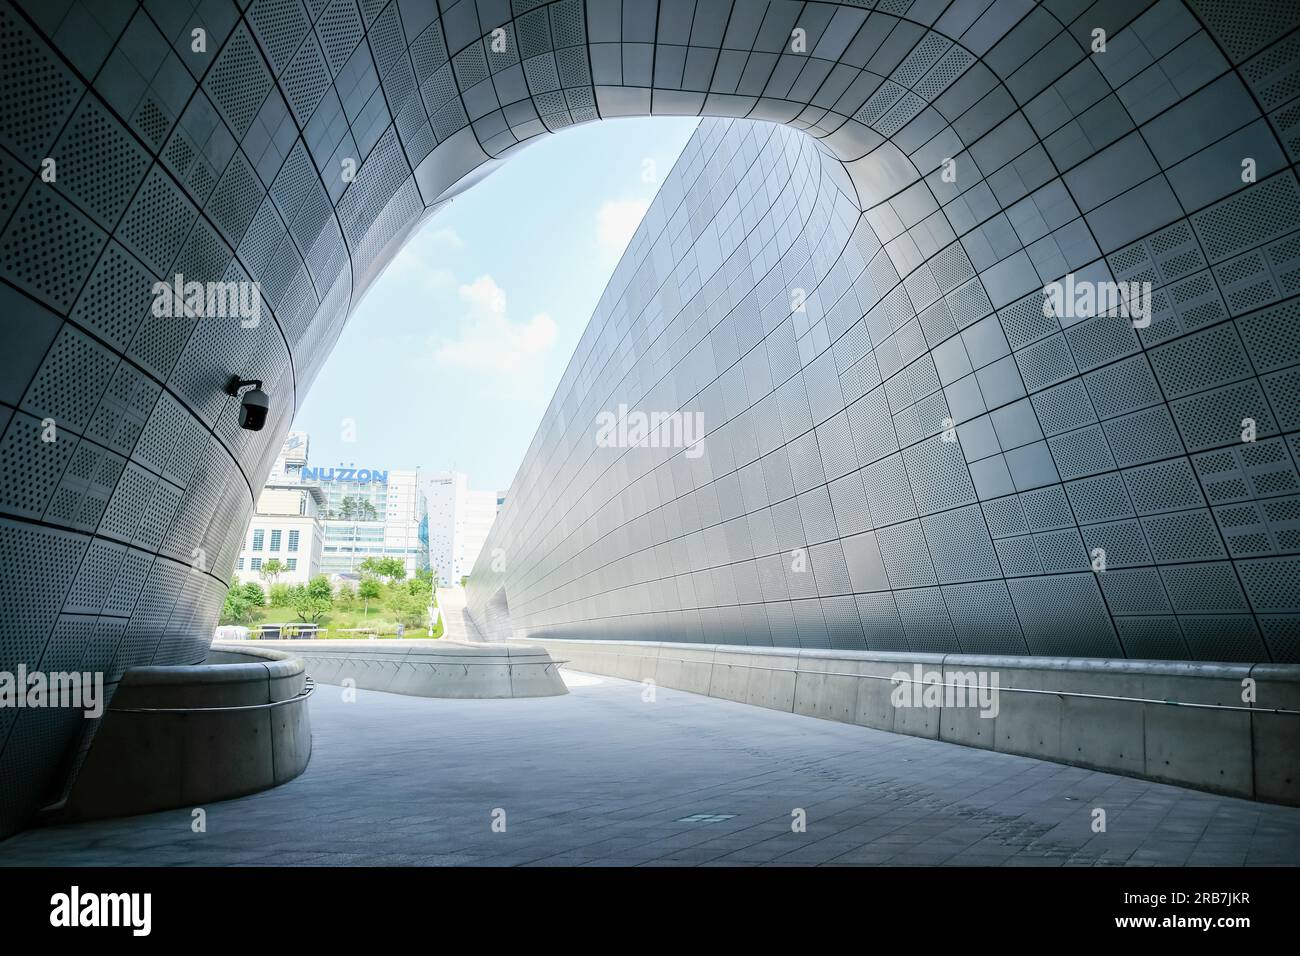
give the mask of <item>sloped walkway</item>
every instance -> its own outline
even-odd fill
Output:
[[[478,642],[484,640],[470,617],[466,608],[466,595],[461,587],[448,587],[438,589],[437,596],[444,623],[444,637],[452,641],[469,642]]]
[[[660,688],[654,701],[644,700],[640,684],[567,672],[569,696],[499,701],[428,699],[361,691],[354,703],[343,702],[341,688],[320,685],[312,701],[316,750],[304,775],[273,791],[207,806],[206,833],[193,833],[191,809],[26,832],[0,845],[0,865],[325,864],[711,864],[1234,865],[1300,863],[1300,811],[747,706]],[[1094,807],[1106,810],[1106,832],[1093,833]],[[807,832],[791,830],[802,810]]]

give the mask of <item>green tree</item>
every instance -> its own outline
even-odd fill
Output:
[[[337,587],[335,593],[334,601],[336,606],[343,610],[351,610],[354,608],[357,598],[356,590],[346,581],[341,581]]]
[[[274,558],[264,561],[259,571],[260,576],[274,586],[276,578],[287,570],[287,567],[281,560]]]
[[[269,589],[269,602],[271,606],[281,607],[288,606],[289,602],[289,593],[291,589],[290,585],[283,583],[277,583],[271,585]]]
[[[405,563],[400,559],[389,557],[372,557],[365,558],[358,566],[359,570],[364,574],[385,579],[391,583],[395,583],[404,579],[406,575]]]
[[[364,608],[363,617],[368,616],[368,607],[371,600],[378,599],[383,594],[383,589],[379,581],[372,577],[365,577],[360,582],[357,589],[357,595],[365,601]]]
[[[253,615],[253,607],[248,601],[246,593],[241,585],[236,582],[229,589],[226,595],[220,617],[220,623],[240,625],[249,623]]]
[[[315,624],[333,606],[333,594],[328,578],[323,575],[318,575],[310,580],[307,585],[295,585],[290,590],[290,604],[301,619]]]
[[[393,611],[398,621],[404,625],[418,627],[427,623],[429,606],[432,595],[432,589],[430,583],[417,578],[400,584],[395,584],[390,587],[387,602],[388,607]]]
[[[374,504],[368,499],[358,496],[345,496],[340,503],[340,507],[338,517],[350,520],[367,520],[371,521],[378,520],[379,516]]]

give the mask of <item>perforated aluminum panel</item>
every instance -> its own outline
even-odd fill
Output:
[[[753,97],[748,115],[836,128],[827,158],[791,134],[724,122],[701,127],[631,243],[538,432],[470,582],[472,611],[505,589],[516,635],[724,641],[706,623],[762,607],[768,623],[748,636],[761,643],[1098,656],[1297,660],[1282,601],[1300,594],[1285,565],[1261,565],[1247,586],[1247,559],[1287,560],[1298,541],[1294,443],[1300,379],[1294,295],[1300,210],[1295,175],[1241,82],[1268,90],[1267,109],[1292,112],[1300,34],[1270,4],[1196,4],[1200,20],[1177,2],[1159,2],[1117,12],[1089,9],[1066,26],[1042,8],[975,41],[973,2],[874,32],[862,14],[840,10],[834,55],[856,68],[812,97],[819,109],[784,112],[779,105],[826,78],[782,49],[788,23],[775,24],[736,74],[692,72],[695,24],[658,22],[654,102],[680,78],[710,113],[727,98]],[[597,448],[595,415],[624,403],[633,408],[704,413],[707,436],[699,463],[689,467],[678,450]],[[1139,329],[1111,314],[1079,319],[1045,316],[1040,289],[1069,271],[1096,280],[1151,282],[1153,321]],[[636,100],[611,88],[630,84],[629,18],[609,12],[590,45],[597,95],[619,110]],[[1071,53],[1099,26],[1122,56]],[[715,550],[709,533],[744,517],[746,534]],[[895,176],[871,164],[894,147],[911,165]],[[855,596],[861,641],[847,636],[847,596]],[[1256,163],[1257,183],[1240,179],[1242,157]],[[958,161],[955,183],[940,175],[947,157]],[[1241,441],[1245,418],[1254,420],[1254,442]],[[804,292],[805,309],[790,307],[793,287]],[[754,585],[721,588],[734,575]],[[849,186],[835,159],[848,159]]]

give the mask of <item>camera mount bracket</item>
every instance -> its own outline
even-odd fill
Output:
[[[241,379],[236,375],[231,378],[227,384],[226,389],[226,393],[234,397],[238,397],[241,389],[247,386],[253,386],[258,389],[262,389],[262,380],[245,380]]]

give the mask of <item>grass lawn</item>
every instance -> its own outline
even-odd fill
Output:
[[[317,622],[321,629],[320,637],[340,639],[362,637],[366,635],[339,632],[346,629],[361,628],[372,628],[376,634],[394,636],[397,629],[397,623],[391,611],[381,606],[380,602],[372,601],[370,610],[367,615],[361,606],[348,610],[333,608]],[[283,623],[296,622],[300,619],[294,610],[286,605],[254,608],[253,620],[247,625],[252,628],[264,623]],[[414,627],[407,625],[405,635],[411,637],[427,637],[427,626]],[[435,637],[441,637],[441,621],[435,629]]]

